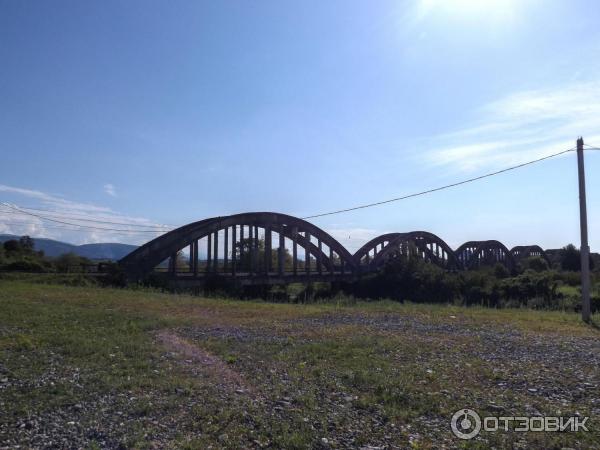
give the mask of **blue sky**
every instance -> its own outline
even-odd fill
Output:
[[[52,211],[53,215],[146,225],[180,225],[203,218],[247,211],[276,211],[302,216],[382,200],[446,184],[573,147],[579,134],[590,144],[600,145],[600,5],[593,1],[493,0],[486,2],[471,0],[357,1],[149,1],[43,2],[0,0],[0,201]],[[579,239],[575,154],[571,154],[462,187],[375,208],[313,220],[353,251],[377,233],[423,229],[436,233],[454,247],[470,239],[499,239],[508,246],[536,243],[551,249]],[[0,214],[0,232],[50,237],[77,243],[104,241],[142,243],[153,233],[120,233],[101,230],[74,231],[14,211]],[[591,247],[600,251],[599,217],[600,152],[586,153]]]

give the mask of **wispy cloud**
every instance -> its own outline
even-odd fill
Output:
[[[591,142],[600,141],[598,133],[600,126],[600,81],[575,83],[551,89],[533,90],[514,93],[484,106],[479,111],[481,119],[470,126],[455,132],[435,137],[428,145],[433,149],[425,153],[425,158],[430,164],[451,166],[460,170],[471,171],[486,167],[494,167],[519,163],[554,152],[573,147],[576,138],[581,135]]]
[[[161,230],[167,231],[173,227],[154,222],[146,218],[134,217],[116,212],[107,207],[93,204],[73,201],[58,195],[27,188],[4,185],[0,185],[0,193],[4,193],[2,200],[26,207],[25,212],[19,212],[20,207],[0,206],[0,233],[5,234],[27,235],[56,239],[78,244],[98,242],[119,242],[139,244],[162,234]]]
[[[115,185],[108,183],[104,185],[104,192],[110,196],[115,197],[117,197]]]
[[[93,204],[76,202],[66,199],[56,194],[45,193],[41,191],[18,187],[4,185],[0,185],[0,192],[19,196],[37,200],[46,206],[60,208],[72,212],[102,213],[111,213],[111,208],[99,206]]]
[[[101,242],[119,242],[135,244],[141,244],[162,234],[158,228],[173,229],[172,225],[160,224],[145,218],[134,217],[116,212],[107,207],[93,204],[73,201],[58,195],[27,188],[4,185],[0,185],[0,193],[4,194],[0,199],[20,210],[23,205],[27,207],[23,213],[9,207],[0,205],[0,234],[26,235],[55,239],[77,244]],[[333,223],[325,229],[349,251],[353,253],[365,243],[384,232],[374,229],[355,227],[351,224]],[[66,224],[82,225],[89,228],[82,228]],[[50,218],[59,222],[53,222],[40,217]]]

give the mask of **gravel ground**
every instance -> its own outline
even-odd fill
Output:
[[[469,361],[479,362],[493,368],[494,380],[478,381],[474,387],[471,379],[464,389],[446,389],[430,394],[439,394],[467,407],[474,404],[498,416],[583,415],[582,410],[591,416],[600,417],[600,341],[594,337],[528,333],[508,325],[464,323],[451,317],[448,323],[431,323],[415,317],[389,314],[376,315],[350,314],[337,314],[290,320],[270,329],[229,327],[185,328],[176,331],[194,342],[201,343],[208,339],[235,341],[246,345],[283,344],[293,341],[294,345],[318,342],[322,333],[346,327],[353,329],[357,336],[371,336],[375,334],[395,337],[402,336],[417,346],[422,343],[425,351],[407,354],[401,348],[389,356],[397,363],[397,369],[401,371],[403,363],[437,366],[436,371],[455,370],[455,377],[468,379],[471,363],[456,364],[456,349],[469,356]],[[449,418],[429,415],[415,418],[411,423],[397,424],[388,421],[377,408],[364,410],[352,407],[355,397],[346,392],[323,392],[317,409],[328,418],[346,414],[348,428],[336,428],[331,420],[326,438],[328,446],[354,448],[357,431],[367,429],[371,435],[377,436],[369,445],[373,448],[405,448],[407,442],[415,447],[422,438],[441,446],[453,448],[460,444],[449,433]],[[254,366],[255,361],[251,358],[239,361],[238,368],[252,374],[252,379],[261,380],[265,375]],[[527,441],[511,435],[509,440],[492,445],[527,446]],[[285,370],[278,381],[286,385]],[[577,440],[573,440],[571,447],[579,447]],[[598,433],[597,427],[592,433]]]
[[[449,429],[450,412],[467,406],[486,414],[510,416],[537,415],[569,415],[590,416],[588,436],[562,434],[561,438],[512,433],[484,433],[468,444],[475,448],[600,448],[600,342],[593,333],[577,336],[554,332],[534,333],[501,323],[477,323],[450,316],[444,322],[405,314],[364,314],[358,311],[351,313],[325,314],[241,325],[224,320],[205,325],[178,326],[151,333],[156,355],[147,365],[153,379],[173,380],[168,386],[151,381],[130,391],[119,387],[107,392],[96,389],[96,373],[69,365],[59,353],[43,350],[21,352],[19,358],[34,358],[41,370],[24,379],[0,360],[0,408],[4,409],[16,394],[32,397],[28,406],[10,416],[0,414],[0,448],[159,448],[188,446],[192,448],[462,448],[463,442],[454,438]],[[50,393],[54,391],[67,392],[73,401],[52,406],[39,392]],[[407,414],[390,413],[388,405],[406,401]],[[285,430],[301,434],[297,441],[280,439]],[[401,393],[385,390],[387,385]]]

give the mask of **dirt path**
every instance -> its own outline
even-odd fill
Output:
[[[254,397],[255,391],[244,379],[240,374],[230,368],[226,363],[216,356],[191,343],[172,332],[167,330],[163,330],[157,334],[158,341],[171,352],[175,354],[178,359],[189,364],[193,364],[192,370],[206,375],[214,377],[218,384],[229,390],[239,393],[247,393]]]

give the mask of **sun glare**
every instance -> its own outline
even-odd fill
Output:
[[[419,0],[419,15],[422,17],[433,15],[462,20],[493,21],[500,21],[505,22],[514,18],[519,1],[515,0]]]

